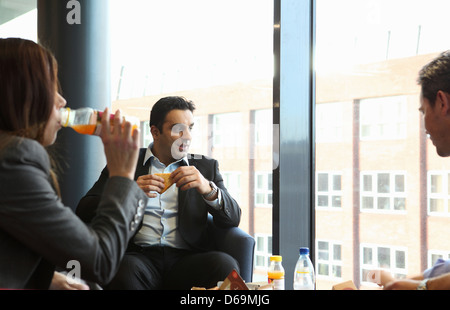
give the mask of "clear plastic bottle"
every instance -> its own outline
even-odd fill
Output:
[[[61,119],[61,125],[64,127],[70,127],[80,134],[99,135],[101,130],[101,119],[103,112],[95,110],[91,108],[85,107],[87,108],[71,109],[66,107],[60,109]],[[127,116],[122,118],[132,123],[134,129],[139,128],[139,121],[137,118]],[[112,125],[114,121],[114,114],[110,114],[110,121]]]
[[[299,251],[300,253],[299,258],[296,264],[294,275],[294,279],[293,286],[294,290],[315,290],[315,277],[314,268],[309,256],[309,248],[305,247],[301,247]]]
[[[278,255],[275,255],[270,257],[270,263],[268,273],[268,282],[273,285],[273,290],[284,290],[285,288],[285,271],[282,265],[282,256]]]

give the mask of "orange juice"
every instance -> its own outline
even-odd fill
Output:
[[[282,257],[278,255],[275,255],[270,257],[270,264],[268,272],[268,283],[272,285],[273,286],[273,290],[284,290],[285,288],[285,271],[281,263],[282,261]]]
[[[93,135],[97,126],[96,124],[94,125],[76,125],[72,126],[73,130],[81,134]]]
[[[101,131],[101,120],[103,112],[89,108],[82,108],[73,110],[69,108],[60,108],[61,122],[62,127],[71,127],[77,132],[81,134],[94,135],[99,135]],[[130,121],[132,124],[132,130],[138,129],[140,121],[136,117],[123,116],[123,121]],[[112,127],[114,124],[114,119],[115,115],[110,114],[110,123]]]
[[[73,125],[71,128],[77,132],[81,134],[94,135],[99,135],[101,126],[97,125],[98,124],[95,124],[91,125]],[[138,126],[134,124],[132,126],[132,131],[138,128]],[[112,127],[113,123],[111,120],[111,125]]]
[[[285,273],[284,271],[269,271],[268,274],[268,281],[269,283],[273,283],[276,280],[284,279]]]

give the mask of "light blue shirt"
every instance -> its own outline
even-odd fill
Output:
[[[166,246],[184,249],[190,249],[189,245],[185,242],[181,236],[177,226],[178,208],[178,189],[174,184],[170,188],[165,191],[162,195],[157,193],[157,197],[148,199],[148,203],[145,212],[143,220],[143,225],[134,238],[135,244],[142,246]],[[143,162],[143,166],[149,160],[151,161],[149,167],[149,174],[160,173],[171,173],[179,167],[183,165],[189,165],[187,158],[185,157],[168,165],[167,167],[154,156],[151,150],[152,144],[148,148]],[[211,201],[204,201],[215,208],[220,208],[221,194],[219,189],[218,199]]]
[[[430,268],[424,271],[424,275],[423,273],[424,278],[430,278],[439,276],[450,272],[450,260],[438,259],[434,265]]]

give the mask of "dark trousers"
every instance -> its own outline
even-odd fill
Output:
[[[195,286],[207,288],[215,287],[218,281],[223,281],[233,269],[239,271],[239,267],[237,262],[234,258],[227,254],[219,251],[201,252],[196,252],[165,247],[142,247],[134,246],[132,250],[127,252],[124,257],[117,273],[113,279],[104,289],[127,290],[156,290],[160,289],[171,290],[188,290]]]

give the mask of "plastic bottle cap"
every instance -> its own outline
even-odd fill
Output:
[[[281,262],[282,260],[282,256],[278,255],[275,255],[270,257],[270,261],[276,261]]]
[[[300,250],[300,255],[307,254],[309,254],[309,248],[305,247],[301,247]]]

